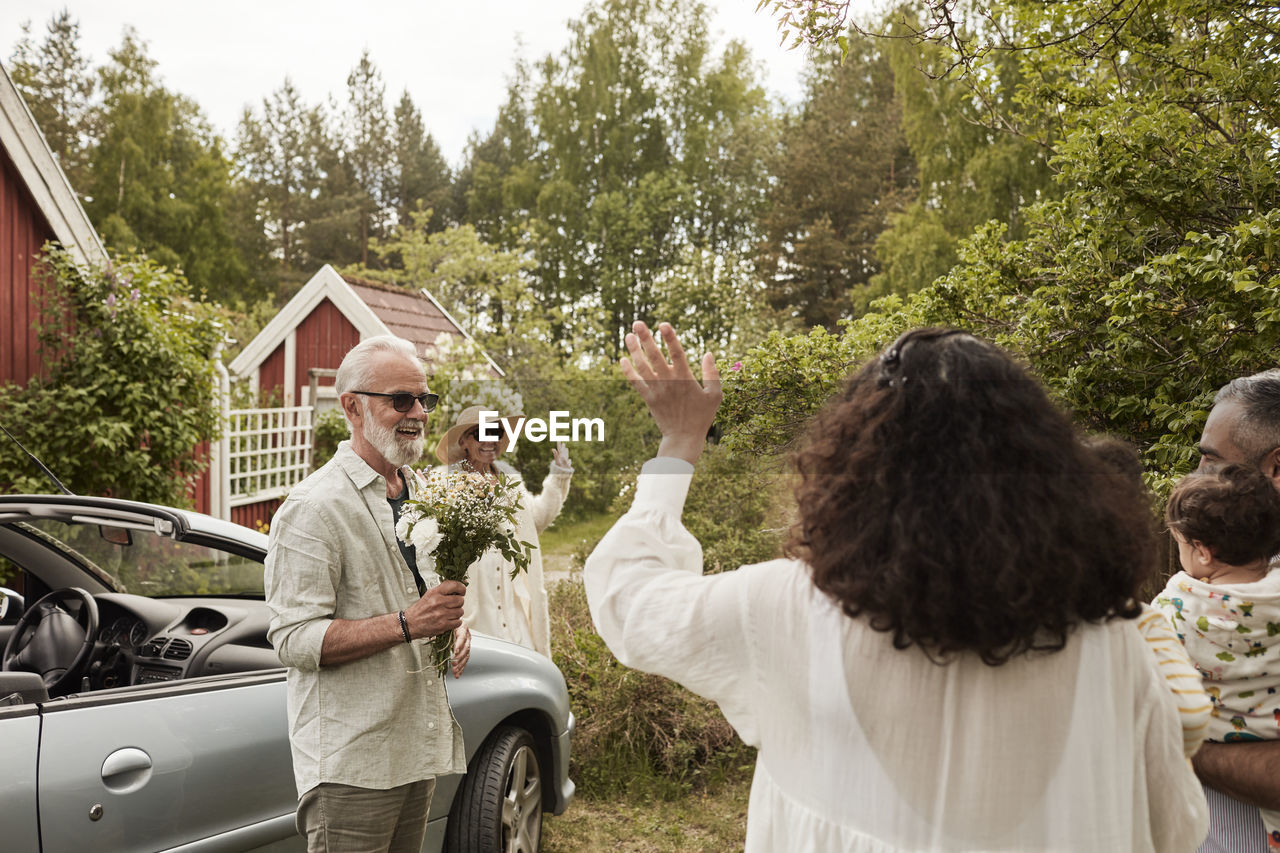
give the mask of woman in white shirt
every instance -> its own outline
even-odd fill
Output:
[[[965,333],[931,328],[908,333],[861,369],[815,420],[797,460],[799,516],[788,551],[795,556],[704,578],[699,545],[679,522],[691,472],[721,399],[719,378],[710,355],[702,363],[705,387],[694,378],[672,328],[661,325],[670,363],[647,328],[637,322],[621,369],[647,404],[663,435],[658,454],[642,470],[632,508],[605,537],[586,563],[585,582],[592,615],[603,638],[623,664],[670,677],[717,702],[743,739],[759,749],[749,809],[748,851],[1049,850],[1074,851],[1194,851],[1208,824],[1203,796],[1182,750],[1179,711],[1132,620],[1140,611],[1135,594],[1157,554],[1148,510],[1134,483],[1110,475],[1033,378],[1002,351]]]
[[[533,544],[528,570],[511,577],[512,565],[496,550],[487,551],[468,570],[468,585],[462,621],[472,630],[514,642],[536,651],[547,657],[551,657],[548,604],[538,535],[557,518],[567,496],[573,471],[567,450],[562,442],[554,449],[550,470],[538,495],[530,494],[518,470],[497,458],[506,450],[509,439],[494,418],[488,422],[496,440],[480,440],[480,414],[486,408],[478,405],[463,409],[436,448],[436,455],[444,464],[464,466],[494,479],[500,474],[517,483],[521,497],[521,507],[516,520],[516,539]],[[506,412],[502,419],[519,419],[521,415]]]

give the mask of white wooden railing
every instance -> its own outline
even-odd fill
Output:
[[[276,408],[234,409],[227,411],[226,434],[224,438],[227,508],[284,497],[292,487],[303,480],[311,471],[313,436],[312,421],[313,409],[310,405]]]

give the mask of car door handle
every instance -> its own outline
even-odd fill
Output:
[[[146,752],[137,748],[130,747],[117,750],[107,757],[102,766],[101,775],[104,783],[108,789],[118,793],[126,793],[138,789],[150,779],[152,768],[152,760]]]

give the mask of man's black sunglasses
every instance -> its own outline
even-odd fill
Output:
[[[391,398],[391,404],[394,410],[401,413],[408,413],[412,408],[415,400],[420,404],[425,413],[433,411],[439,401],[439,395],[432,393],[425,393],[416,395],[405,392],[387,393],[363,391],[350,392],[367,396]]]

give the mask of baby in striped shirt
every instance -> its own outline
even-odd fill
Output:
[[[1166,508],[1166,522],[1178,545],[1182,570],[1173,576],[1153,603],[1169,622],[1201,676],[1212,705],[1205,738],[1212,741],[1237,742],[1280,738],[1280,566],[1271,562],[1280,549],[1280,492],[1256,467],[1234,464],[1192,473],[1177,483]],[[1280,813],[1261,810],[1271,848],[1280,849]]]

